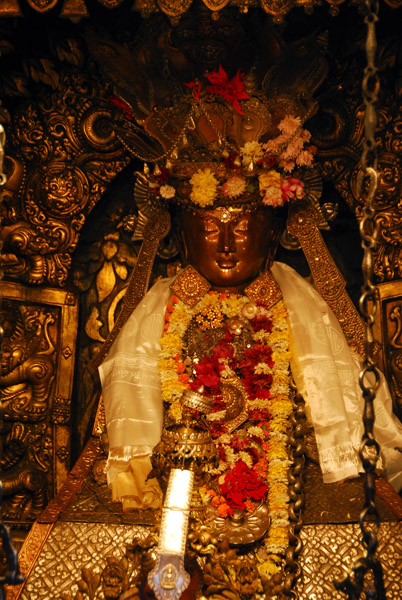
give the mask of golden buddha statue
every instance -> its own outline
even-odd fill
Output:
[[[179,123],[177,139],[185,139],[179,154],[175,143],[170,149],[165,167],[138,175],[136,190],[144,214],[152,215],[152,205],[171,209],[184,269],[175,277],[158,281],[125,322],[100,368],[109,441],[107,472],[114,500],[122,500],[125,510],[161,507],[161,491],[152,471],[153,448],[158,455],[159,475],[161,454],[172,452],[164,432],[184,423],[183,434],[190,438],[189,407],[196,423],[201,406],[212,405],[203,422],[214,444],[218,460],[204,461],[205,480],[196,482],[215,536],[233,544],[253,544],[258,570],[266,579],[280,573],[289,540],[288,502],[289,440],[294,385],[305,399],[309,421],[314,428],[324,483],[357,476],[361,470],[358,451],[363,430],[361,392],[357,381],[360,368],[355,339],[349,347],[336,316],[314,288],[288,266],[273,262],[277,245],[285,226],[287,205],[300,227],[317,229],[309,217],[315,199],[308,182],[314,152],[300,116],[277,114],[274,120],[261,98],[249,98],[239,71],[231,81],[222,68],[209,76],[213,97],[204,96],[199,81],[191,82],[192,102]],[[402,469],[398,447],[402,446],[402,425],[391,415],[391,399],[384,383],[378,393],[375,435],[382,448],[383,468],[396,490],[402,486]],[[164,146],[172,143],[166,124],[172,116],[171,107],[152,112],[145,128]],[[184,406],[183,399],[189,390],[199,395],[200,405]],[[176,106],[172,117],[180,115]]]

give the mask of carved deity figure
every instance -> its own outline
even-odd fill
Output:
[[[52,431],[46,423],[49,411],[49,399],[55,372],[54,355],[55,349],[49,333],[49,327],[54,321],[53,314],[34,308],[21,310],[6,302],[2,312],[5,331],[2,358],[2,371],[0,375],[0,395],[2,403],[2,438],[3,449],[0,461],[4,494],[7,499],[5,513],[9,519],[20,519],[24,515],[37,516],[46,504],[47,473],[52,457]]]

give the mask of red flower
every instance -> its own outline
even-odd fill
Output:
[[[237,153],[232,153],[234,154],[230,154],[229,157],[225,158],[224,162],[225,164],[226,169],[231,170],[233,170],[240,169],[240,165],[236,165],[235,163],[235,159],[239,156]]]
[[[211,424],[210,429],[211,436],[214,438],[217,438],[226,433],[227,433],[227,429],[225,425],[221,422],[220,421],[216,421]]]
[[[258,421],[258,420],[263,421],[267,421],[270,419],[270,415],[268,409],[254,409],[250,411],[249,416],[249,421],[253,420]]]
[[[110,95],[112,96],[109,96],[108,100],[116,106],[124,110],[123,114],[125,118],[131,121],[133,118],[131,107],[119,97],[115,95]]]
[[[196,378],[191,385],[191,389],[196,390],[203,385],[207,388],[206,392],[213,393],[217,393],[219,389],[219,383],[220,381],[217,366],[217,361],[210,360],[210,357],[204,357],[200,362],[194,365],[194,367],[196,374]]]
[[[249,445],[249,441],[246,439],[240,439],[238,435],[236,434],[232,434],[231,439],[230,446],[236,451],[241,451],[246,449]]]
[[[226,405],[224,401],[222,400],[222,396],[214,396],[213,403],[212,401],[211,413],[221,411],[226,409]]]
[[[266,164],[267,168],[271,168],[275,166],[276,164],[276,157],[273,155],[265,155],[265,156],[257,161],[257,165],[259,166],[263,166],[261,165]]]
[[[267,490],[267,485],[257,476],[255,472],[248,467],[244,461],[239,460],[236,464],[231,473],[226,475],[224,482],[221,486],[221,492],[229,505],[233,508],[238,508],[242,510],[246,508],[246,500],[250,500],[258,501],[264,498]]]
[[[218,449],[217,447],[218,452],[219,460],[225,462],[226,462],[226,454],[225,449],[222,445],[218,445]]]
[[[198,102],[200,96],[201,90],[201,83],[197,80],[188,83],[184,83],[185,86],[188,87],[193,90],[193,94],[196,101]]]
[[[255,316],[250,322],[255,332],[256,331],[263,330],[269,333],[273,330],[272,329],[273,325],[271,320],[265,316]]]
[[[244,74],[238,70],[235,76],[229,81],[228,75],[221,65],[219,71],[206,74],[206,76],[212,85],[207,86],[207,91],[212,94],[223,97],[228,102],[232,105],[239,114],[243,115],[239,102],[239,100],[248,99],[250,96],[244,91]]]
[[[219,359],[232,358],[233,356],[234,351],[232,346],[228,343],[223,340],[221,340],[215,347],[211,359],[213,359],[213,361],[217,363]]]
[[[274,361],[272,359],[272,349],[262,344],[257,344],[252,348],[244,350],[244,356],[243,360],[239,363],[239,368],[242,369],[244,374],[248,372],[254,374],[254,367],[259,363],[265,363],[271,367],[274,365]]]

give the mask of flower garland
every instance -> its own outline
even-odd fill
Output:
[[[210,292],[191,309],[173,296],[166,309],[164,335],[160,341],[162,352],[159,364],[163,400],[169,404],[170,415],[179,420],[181,416],[181,405],[179,400],[184,390],[189,388],[197,390],[203,384],[205,393],[213,396],[212,410],[209,416],[211,432],[220,460],[219,466],[210,472],[220,487],[220,495],[213,490],[206,490],[207,496],[221,517],[231,516],[236,508],[252,513],[262,499],[267,503],[272,524],[264,541],[264,556],[258,569],[269,577],[280,570],[281,559],[288,545],[288,453],[288,420],[292,410],[289,394],[289,346],[287,312],[282,300],[269,309],[261,303],[254,305],[247,297],[214,292]],[[234,375],[240,377],[249,398],[248,420],[232,434],[228,432],[224,420],[225,408],[219,386]],[[210,327],[223,326],[224,333],[211,352],[193,365],[194,374],[189,374],[184,362],[185,348],[184,336],[193,318],[204,332]],[[242,320],[251,331],[253,344],[237,355],[234,335],[228,326],[231,319]]]

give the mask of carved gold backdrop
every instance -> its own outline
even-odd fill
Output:
[[[162,95],[171,74],[164,78],[165,64],[150,64],[162,80],[154,91],[148,81],[146,67],[156,39],[179,70],[186,67],[165,34],[154,38],[152,32],[170,30],[168,3],[160,3],[161,9],[142,30],[143,20],[127,2],[41,2],[11,0],[0,10],[1,40],[0,74],[1,116],[7,132],[6,160],[7,180],[4,196],[1,235],[4,300],[2,311],[5,334],[0,385],[4,409],[2,429],[2,476],[5,483],[4,516],[13,526],[27,529],[55,493],[91,431],[99,393],[97,378],[88,365],[111,330],[139,251],[140,242],[133,239],[138,214],[133,197],[134,171],[142,168],[142,162],[132,156],[119,134],[127,125],[123,113],[107,99],[120,88],[141,81],[140,92],[134,100],[138,115],[152,108],[153,94]],[[356,190],[362,139],[364,135],[360,87],[363,65],[363,18],[356,9],[342,4],[338,17],[329,16],[327,6],[307,16],[290,2],[277,9],[287,22],[281,26],[282,47],[273,38],[263,41],[273,56],[303,38],[294,48],[288,76],[317,43],[329,64],[328,74],[316,95],[320,108],[308,125],[318,149],[317,160],[324,182],[323,204],[333,230],[325,234],[355,297],[359,286],[360,252],[357,227],[363,203]],[[382,311],[378,319],[378,336],[382,345],[379,359],[393,390],[396,412],[402,413],[401,227],[400,189],[402,116],[400,107],[402,43],[397,26],[401,14],[384,3],[380,14],[379,35],[379,62],[382,82],[379,128],[380,186],[375,209],[381,233],[374,260]],[[185,18],[176,32],[185,53],[198,46],[198,39],[209,38],[205,48],[232,48],[242,57],[241,36],[251,34],[264,13],[250,4],[249,12],[240,16],[234,7],[211,16],[206,7],[201,22]],[[179,262],[166,243],[155,265],[152,279],[176,272]],[[307,275],[306,266],[298,252],[287,251],[280,255]],[[63,18],[85,16],[79,23]],[[304,82],[300,79],[298,92],[302,95]],[[143,13],[148,4],[137,2]],[[192,38],[195,23],[199,37]]]

